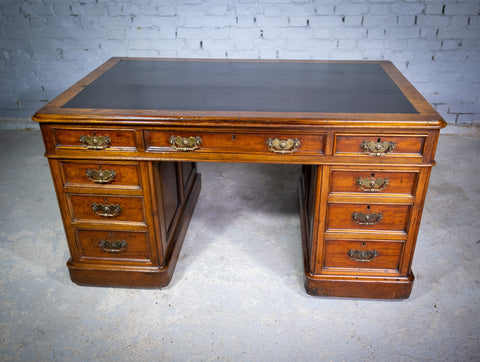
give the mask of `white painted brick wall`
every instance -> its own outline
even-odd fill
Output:
[[[324,0],[79,0],[0,0],[0,118],[26,117],[80,78],[112,56],[311,59],[390,59],[433,105],[448,122],[468,124],[480,121],[480,0]]]

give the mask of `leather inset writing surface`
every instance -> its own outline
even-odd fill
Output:
[[[375,63],[249,62],[164,61],[128,60],[121,60],[64,105],[63,108],[125,109],[183,111],[222,111],[277,112],[349,113],[391,113],[414,114],[418,112],[379,64]]]

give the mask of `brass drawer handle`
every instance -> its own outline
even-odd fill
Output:
[[[101,240],[99,244],[99,245],[104,251],[112,253],[118,253],[123,251],[127,248],[128,244],[125,240],[112,241],[106,240]]]
[[[103,217],[114,217],[118,216],[121,212],[121,208],[120,205],[116,204],[116,205],[112,204],[108,205],[104,205],[100,203],[93,203],[92,205],[92,209],[96,215]]]
[[[82,144],[88,149],[95,150],[102,150],[107,148],[110,147],[111,141],[110,137],[106,136],[97,136],[96,137],[95,132],[93,136],[87,135],[81,135],[79,139]]]
[[[359,177],[356,181],[356,183],[361,190],[371,192],[375,192],[384,190],[389,183],[389,182],[388,178],[376,178],[363,177]]]
[[[383,217],[382,213],[369,213],[357,212],[353,212],[351,216],[352,220],[356,223],[360,225],[371,225],[378,224],[383,218]]]
[[[362,251],[352,249],[348,251],[347,255],[353,260],[359,262],[369,262],[375,259],[378,254],[379,253],[375,250],[370,250]]]
[[[370,141],[364,140],[361,144],[361,148],[365,150],[367,154],[376,156],[380,156],[385,155],[389,152],[393,151],[396,145],[393,141],[383,141],[382,143],[380,138],[376,141]]]
[[[94,183],[105,184],[113,182],[116,176],[116,172],[113,170],[103,170],[100,165],[99,170],[93,169],[87,169],[86,174],[87,178]]]
[[[199,148],[199,147],[202,143],[202,139],[200,137],[196,136],[187,137],[175,136],[172,135],[169,140],[170,144],[174,148],[178,151],[192,151]]]
[[[277,138],[273,139],[269,138],[267,141],[267,145],[270,149],[272,151],[276,153],[283,153],[281,154],[291,153],[295,152],[301,145],[301,142],[297,139],[292,139],[290,138],[285,140],[281,140]]]

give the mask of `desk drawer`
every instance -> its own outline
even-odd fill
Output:
[[[389,194],[397,194],[414,195],[418,175],[418,171],[391,171],[367,169],[363,170],[355,170],[333,169],[331,173],[330,193],[351,193],[374,194],[384,193]]]
[[[410,206],[406,205],[380,204],[354,204],[332,203],[328,205],[327,214],[327,231],[335,230],[393,231],[406,232],[406,227],[409,216]]]
[[[370,133],[372,134],[335,134],[334,156],[352,155],[370,157],[382,156],[389,157],[423,157],[425,144],[427,136],[423,135],[384,134]]]
[[[69,187],[98,187],[104,189],[118,188],[125,189],[140,189],[141,183],[140,168],[138,163],[128,164],[120,163],[87,162],[73,161],[59,161],[64,186]]]
[[[144,212],[143,197],[125,196],[97,195],[82,195],[68,194],[67,199],[72,221],[75,222],[114,223],[135,223],[145,225],[145,217]]]
[[[401,256],[403,249],[404,242],[374,241],[342,240],[326,240],[325,245],[325,251],[324,268],[333,270],[336,269],[355,269],[351,272],[358,272],[358,268],[364,271],[379,272],[398,271]]]
[[[89,230],[75,229],[75,235],[80,259],[86,260],[121,261],[144,262],[149,260],[150,256],[148,244],[148,234],[145,232],[119,231]]]
[[[99,129],[89,128],[65,128],[52,128],[52,133],[56,150],[57,149],[72,149],[87,150],[92,152],[107,151],[137,151],[136,143],[135,131],[130,129],[125,129],[103,128]]]
[[[272,154],[276,153],[281,154],[313,154],[318,155],[324,153],[324,134],[301,133],[297,132],[287,133],[282,133],[265,131],[261,134],[257,133],[239,132],[220,132],[201,130],[193,130],[189,131],[172,129],[160,131],[153,130],[145,131],[144,137],[146,150],[152,152],[204,152],[208,153],[212,152],[233,153]]]

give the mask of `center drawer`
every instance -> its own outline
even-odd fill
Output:
[[[67,194],[67,203],[69,207],[72,222],[116,223],[134,223],[144,225],[146,224],[144,210],[143,197],[129,196],[95,195],[85,195]]]
[[[146,130],[144,134],[145,144],[146,150],[150,152],[197,152],[202,153],[207,152],[269,154],[313,154],[317,155],[324,154],[325,134],[321,133],[309,133],[295,132],[287,133],[273,132],[266,130],[262,132],[249,133],[242,131],[221,132],[208,130],[190,130],[188,131],[176,129],[159,131],[155,130]]]

